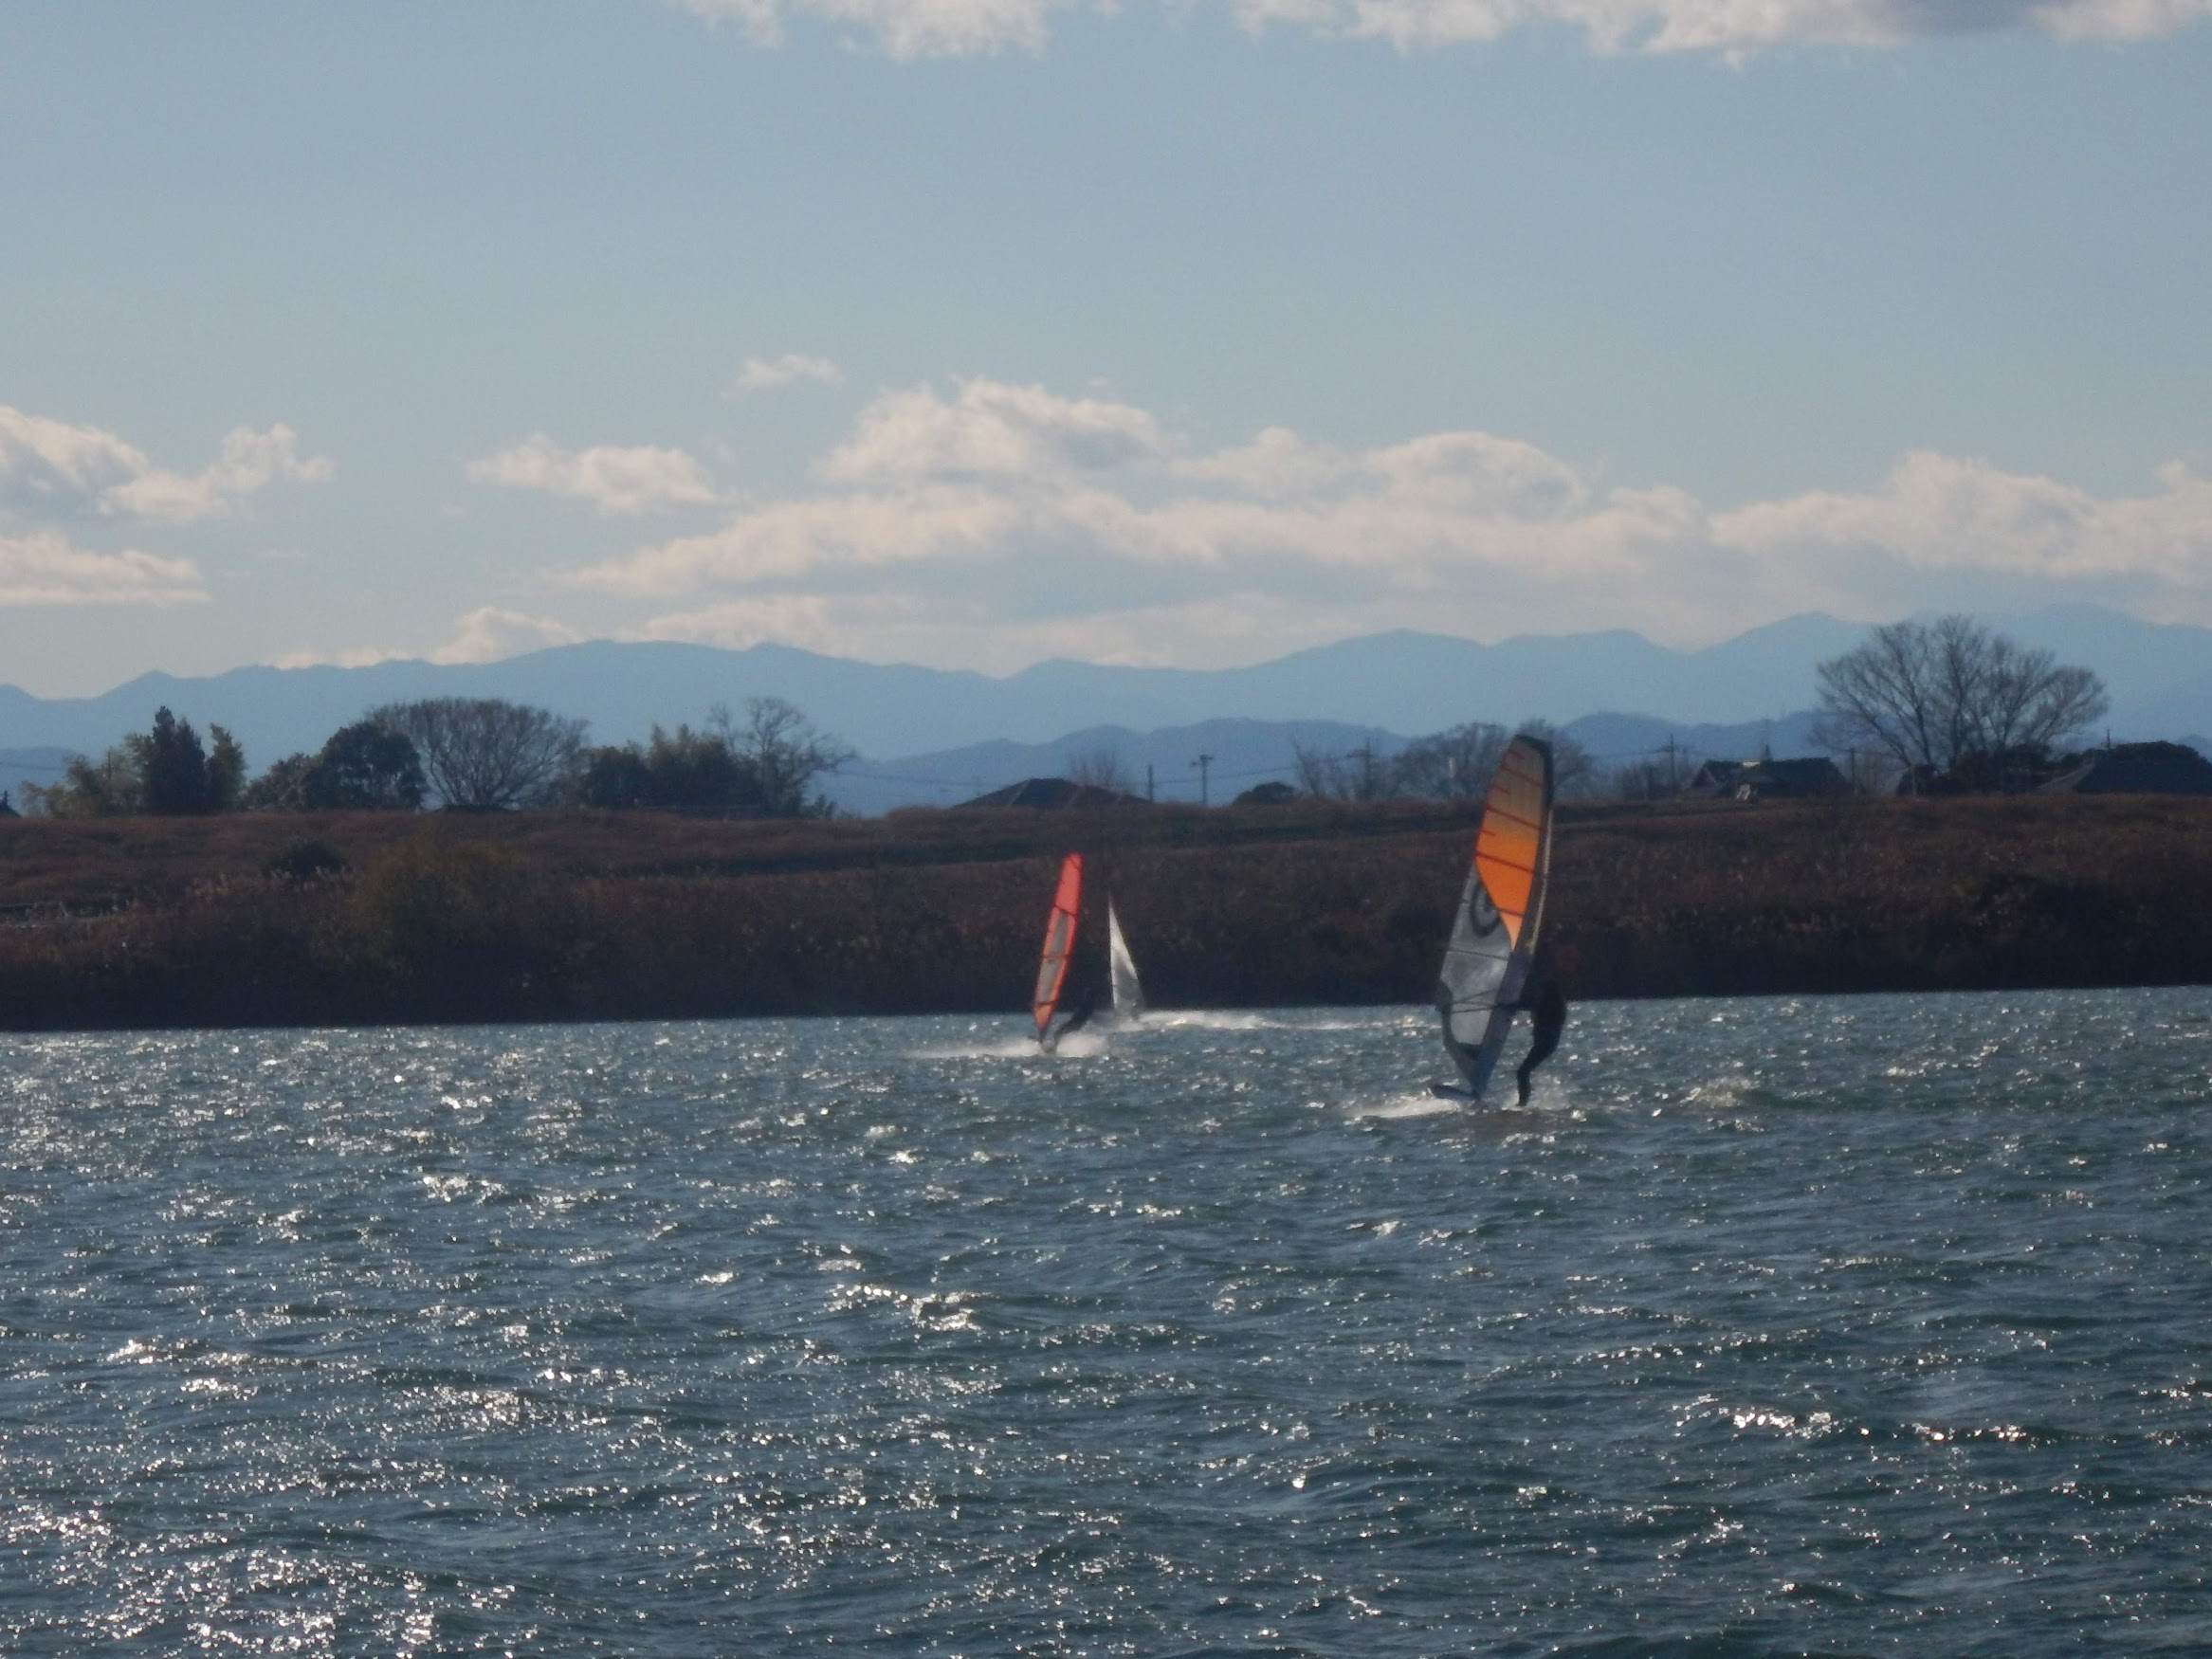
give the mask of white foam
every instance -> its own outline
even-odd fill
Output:
[[[1387,1100],[1380,1103],[1355,1104],[1347,1108],[1347,1116],[1357,1119],[1402,1120],[1421,1118],[1457,1112],[1463,1110],[1463,1103],[1429,1094]]]
[[[907,1051],[906,1057],[918,1060],[1032,1060],[1043,1058],[1095,1058],[1108,1051],[1106,1034],[1083,1030],[1064,1036],[1051,1055],[1044,1054],[1034,1037],[1026,1033],[982,1043],[927,1048]]]

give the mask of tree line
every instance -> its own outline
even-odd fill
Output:
[[[26,787],[27,808],[53,815],[339,810],[503,810],[560,805],[764,817],[827,816],[832,809],[814,783],[855,757],[782,699],[752,699],[741,720],[719,705],[702,726],[654,727],[648,741],[591,747],[585,721],[502,700],[446,698],[385,704],[333,734],[317,753],[287,756],[249,781],[244,750],[225,728],[210,724],[207,738],[167,708],[99,758],[72,757],[57,785]],[[2066,753],[2110,708],[2100,677],[1960,614],[1874,628],[1858,646],[1817,665],[1818,743],[1847,759],[1854,788],[1902,786],[1917,793],[2007,792],[2035,786],[2073,757]],[[1356,802],[1479,796],[1516,730],[1550,742],[1561,798],[1649,798],[1682,786],[1671,766],[1663,787],[1648,758],[1608,770],[1575,738],[1542,720],[1512,727],[1477,720],[1416,738],[1394,752],[1370,744],[1342,754],[1295,746],[1295,785],[1267,784],[1239,797],[1249,803],[1298,795]],[[1127,793],[1133,785],[1117,753],[1102,750],[1069,757],[1073,780]]]
[[[778,698],[753,699],[740,720],[718,705],[704,727],[653,728],[649,742],[595,746],[586,743],[587,721],[503,700],[444,698],[385,704],[332,734],[318,751],[283,757],[248,782],[245,752],[229,731],[211,723],[205,741],[191,722],[161,707],[148,731],[131,735],[98,757],[71,756],[57,784],[25,788],[27,809],[46,815],[195,814],[239,811],[493,811],[566,806],[764,817],[829,816],[832,805],[813,785],[854,757],[850,747],[816,729],[800,710]]]
[[[1416,738],[1396,752],[1384,752],[1371,742],[1339,754],[1293,743],[1295,792],[1314,798],[1354,801],[1455,799],[1484,794],[1507,746],[1517,734],[1542,738],[1553,750],[1555,792],[1563,799],[1589,798],[1604,793],[1605,780],[1592,756],[1579,740],[1545,720],[1532,720],[1511,728],[1490,721],[1470,721]]]
[[[1859,792],[2010,793],[2036,786],[2084,757],[2072,750],[2110,711],[2101,677],[1961,614],[1875,627],[1858,646],[1817,665],[1816,744],[1844,761],[1843,782]],[[1545,738],[1554,750],[1556,790],[1561,799],[1654,799],[1679,793],[1689,780],[1675,764],[1636,756],[1610,770],[1570,735],[1539,719],[1514,728],[1478,720],[1418,738],[1393,752],[1369,743],[1344,753],[1294,746],[1295,785],[1263,785],[1245,795],[1254,802],[1305,796],[1351,801],[1460,798],[1483,793],[1507,744],[1517,731]],[[1110,782],[1102,757],[1082,757],[1090,782]]]

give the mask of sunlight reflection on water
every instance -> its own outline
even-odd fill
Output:
[[[11,1493],[0,1626],[9,1651],[813,1651],[832,1641],[910,1653],[2132,1652],[2212,1648],[2202,1551],[2211,1300],[2202,1266],[2212,1023],[2204,992],[1624,1004],[1581,1009],[1527,1111],[1468,1111],[1424,1094],[1443,1059],[1418,1010],[1169,1015],[1042,1057],[1019,1018],[7,1039],[0,1444]]]

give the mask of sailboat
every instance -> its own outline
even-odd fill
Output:
[[[1523,735],[1509,742],[1493,775],[1476,839],[1474,852],[1445,952],[1436,994],[1445,1048],[1456,1065],[1463,1085],[1433,1085],[1434,1091],[1449,1098],[1480,1101],[1497,1062],[1528,977],[1542,919],[1551,847],[1554,771],[1551,747],[1541,739]]]
[[[1106,909],[1108,935],[1108,953],[1113,1017],[1116,1025],[1124,1026],[1136,1023],[1143,1013],[1145,1007],[1138,973],[1109,895]]]

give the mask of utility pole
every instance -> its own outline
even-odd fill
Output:
[[[1209,754],[1202,754],[1190,763],[1200,771],[1201,784],[1201,807],[1210,806],[1209,776],[1209,768],[1215,757]]]
[[[1147,798],[1148,802],[1156,801],[1154,767],[1153,763],[1148,762],[1146,766],[1146,775]]]

